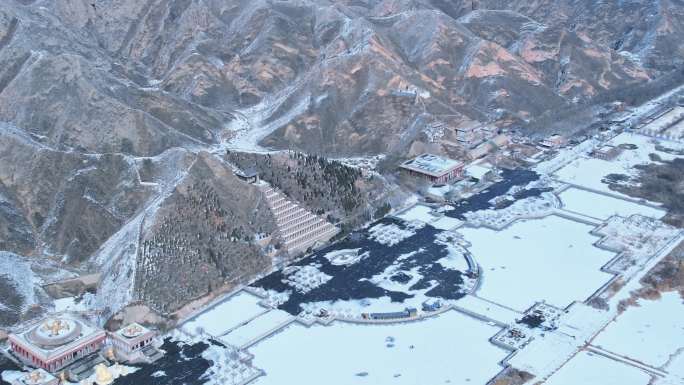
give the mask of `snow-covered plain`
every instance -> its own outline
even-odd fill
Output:
[[[610,274],[604,272],[599,269],[613,257],[614,253],[596,248],[592,245],[598,238],[589,233],[593,228],[590,226],[552,215],[542,219],[519,221],[499,232],[485,228],[462,228],[458,230],[471,245],[469,249],[482,268],[482,283],[476,295],[522,312],[536,301],[543,300],[562,309],[575,300],[584,300],[611,278]]]
[[[182,328],[187,334],[196,335],[200,330],[213,336],[218,336],[223,334],[233,328],[266,311],[267,310],[258,304],[260,298],[243,291],[211,307],[191,320],[183,324]]]
[[[54,300],[55,312],[59,312],[70,311],[78,312],[87,311],[88,309],[86,305],[87,301],[83,300],[79,300],[75,297],[67,297]],[[91,293],[87,295],[92,295]]]
[[[637,306],[629,307],[598,335],[593,344],[616,354],[626,356],[654,367],[662,367],[678,349],[684,348],[684,303],[678,292],[663,293],[659,300],[648,300],[640,299]]]
[[[31,268],[31,263],[25,258],[11,252],[0,251],[0,279],[6,282],[11,286],[15,288],[16,291],[22,298],[24,310],[38,301],[35,294],[35,287],[43,282],[40,277],[36,276]],[[4,305],[3,302],[6,298],[0,298],[0,305]]]
[[[385,325],[364,325],[336,322],[329,326],[316,325],[308,328],[298,324],[293,324],[277,334],[253,346],[249,351],[255,356],[254,365],[265,370],[266,374],[254,383],[261,385],[284,384],[312,385],[317,384],[335,385],[368,384],[380,385],[389,384],[403,385],[430,384],[484,384],[503,368],[498,364],[508,353],[489,343],[488,339],[497,332],[498,328],[451,310],[439,316],[419,322]]]
[[[605,220],[614,215],[619,215],[625,217],[634,214],[640,214],[646,216],[657,218],[661,218],[667,213],[663,210],[621,199],[599,194],[576,188],[570,188],[562,192],[559,196],[563,204],[564,209],[599,219]]]
[[[432,209],[428,206],[417,204],[402,213],[396,216],[400,218],[409,221],[418,220],[427,223],[429,223],[436,219],[434,215],[431,214]]]
[[[669,373],[672,376],[676,379],[684,383],[684,349],[681,350],[671,361],[666,367],[666,369]]]
[[[650,380],[650,376],[641,370],[600,355],[584,351],[582,351],[567,363],[544,384],[549,385],[644,385],[648,384]]]
[[[455,228],[463,224],[463,222],[455,218],[444,216],[432,222],[431,221],[430,225],[440,230],[450,230]]]
[[[503,324],[510,324],[514,323],[516,319],[522,318],[523,314],[508,308],[497,305],[479,297],[472,295],[467,295],[454,304],[457,308],[483,316]]]
[[[637,170],[633,168],[636,165],[652,163],[649,154],[656,154],[663,160],[671,160],[677,156],[656,149],[654,139],[641,135],[630,133],[621,133],[607,143],[613,145],[630,144],[638,146],[635,150],[625,149],[615,160],[603,160],[587,156],[578,158],[566,165],[555,173],[556,177],[561,181],[616,195],[623,195],[617,192],[610,190],[609,185],[602,181],[608,174],[620,174],[630,176],[636,175]],[[678,150],[682,149],[682,145],[674,142],[664,141],[659,141],[663,146]]]

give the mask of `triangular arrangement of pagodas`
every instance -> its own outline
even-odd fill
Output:
[[[277,235],[283,248],[290,255],[295,255],[304,252],[310,247],[323,243],[327,241],[339,232],[338,228],[320,216],[316,215],[289,198],[282,192],[265,182],[260,181],[259,186],[263,194],[277,225]]]

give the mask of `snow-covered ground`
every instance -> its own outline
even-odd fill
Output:
[[[407,221],[419,220],[426,223],[430,223],[436,219],[434,215],[431,214],[432,209],[428,206],[417,204],[402,213],[396,216]]]
[[[292,97],[297,88],[297,84],[293,84],[272,95],[269,95],[256,105],[251,107],[235,111],[233,120],[226,126],[227,130],[231,132],[233,136],[228,143],[223,143],[222,146],[229,149],[251,152],[268,152],[268,150],[260,146],[258,143],[276,130],[306,111],[310,101],[308,96],[299,97],[286,113],[279,115],[277,110]]]
[[[428,224],[440,230],[450,230],[461,225],[463,222],[455,218],[448,217],[441,214],[442,212],[453,208],[449,206],[441,206],[434,209],[428,206],[420,204],[416,204],[395,216],[409,222],[416,221]]]
[[[610,274],[600,271],[601,267],[613,257],[614,253],[596,248],[592,244],[598,239],[589,233],[593,227],[556,216],[549,216],[542,219],[519,221],[499,232],[485,228],[462,228],[458,230],[471,245],[469,250],[482,268],[482,283],[476,295],[521,311],[525,310],[536,301],[543,300],[562,309],[575,300],[584,300],[611,278]]]
[[[665,368],[674,379],[681,381],[681,383],[684,383],[684,349],[682,349],[671,361]]]
[[[625,312],[616,318],[592,343],[597,346],[622,356],[626,356],[654,367],[660,367],[666,364],[673,354],[684,347],[684,303],[678,292],[663,293],[661,298],[657,300],[648,300],[640,299],[637,306],[628,307]]]
[[[462,252],[457,248],[455,247],[451,247],[448,249],[449,255],[436,261],[446,269],[458,270],[462,272],[467,271],[469,267],[467,261]]]
[[[570,188],[559,194],[564,209],[599,219],[605,220],[614,215],[619,215],[625,217],[633,214],[637,214],[657,218],[661,218],[667,213],[663,210],[659,209],[625,200],[591,192],[576,188]]]
[[[65,297],[65,298],[54,299],[55,312],[62,312],[66,311],[83,312],[88,310],[86,305],[87,301],[83,299],[78,299],[75,297]],[[91,296],[92,294],[87,293],[86,296]]]
[[[213,336],[219,336],[254,317],[266,311],[266,309],[258,304],[259,298],[246,292],[242,291],[237,294],[211,307],[204,312],[182,325],[182,330],[191,335],[207,333]]]
[[[249,349],[254,356],[254,365],[265,370],[266,374],[254,383],[261,385],[276,384],[312,385],[324,383],[328,385],[371,384],[377,385],[392,384],[484,384],[503,368],[498,364],[508,353],[489,343],[488,339],[500,329],[457,312],[449,311],[439,316],[419,322],[385,325],[364,325],[336,322],[329,326],[316,325],[309,328],[295,324]]]
[[[220,337],[221,341],[227,344],[240,347],[252,341],[282,324],[288,320],[294,318],[288,313],[281,310],[274,309],[250,321],[246,324],[230,331],[229,333]]]
[[[559,329],[551,331],[545,331],[541,329],[524,329],[527,334],[532,334],[532,338],[526,346],[509,359],[507,363],[518,369],[527,372],[535,376],[538,382],[548,378],[564,365],[583,348],[596,332],[609,322],[612,313],[592,307],[581,302],[575,302],[565,311],[559,311],[559,317],[553,322]]]
[[[592,138],[585,141],[576,146],[563,148],[559,150],[558,154],[552,158],[538,163],[533,170],[543,175],[552,173],[563,167],[580,156],[585,155],[598,145],[601,143],[597,140]]]
[[[646,385],[650,382],[650,376],[642,370],[594,353],[583,351],[579,353],[544,383],[547,385]]]
[[[604,160],[591,157],[585,154],[566,165],[555,173],[556,177],[561,181],[616,195],[623,195],[609,189],[609,185],[602,181],[608,174],[620,174],[634,177],[637,171],[634,166],[654,162],[650,159],[649,154],[657,154],[662,160],[671,160],[677,156],[665,152],[656,150],[656,142],[666,147],[682,151],[683,145],[674,142],[658,140],[641,135],[630,133],[622,133],[607,143],[613,145],[630,144],[638,146],[635,150],[625,149],[615,160]]]
[[[35,294],[35,288],[42,283],[42,279],[35,274],[31,268],[31,264],[29,260],[16,254],[4,251],[0,251],[0,279],[4,280],[14,287],[16,293],[22,297],[23,305],[21,310],[25,310],[33,304],[37,303],[38,299]],[[0,304],[3,304],[4,298],[0,298]]]
[[[455,228],[463,224],[463,222],[455,218],[448,217],[444,216],[430,223],[430,225],[438,229],[443,230],[450,230]]]
[[[132,301],[135,278],[140,228],[146,217],[147,213],[141,212],[121,228],[104,243],[100,247],[91,259],[102,274],[102,280],[99,285],[96,295],[88,298],[86,306],[91,309],[107,309],[110,311],[102,314],[101,323],[105,322],[107,317],[123,308]],[[149,212],[154,212],[158,206],[155,204],[148,207]],[[155,200],[159,203],[161,198]]]
[[[514,323],[516,319],[522,318],[522,313],[513,310],[493,303],[489,301],[473,295],[467,295],[459,300],[455,305],[457,308],[483,316],[503,324],[510,324]]]
[[[621,273],[625,278],[629,278],[642,268],[650,259],[664,247],[673,242],[680,236],[680,230],[655,219],[636,215],[628,217],[612,217],[594,232],[598,235],[605,236],[596,244],[604,248],[623,252],[621,257],[609,266],[610,271]]]

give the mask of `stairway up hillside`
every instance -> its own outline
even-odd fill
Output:
[[[326,242],[340,231],[338,228],[321,217],[309,211],[297,203],[290,199],[283,193],[267,183],[260,181],[260,188],[271,212],[275,219],[277,227],[277,236],[285,250],[291,255],[295,255],[306,251],[309,247],[314,246],[318,243]]]

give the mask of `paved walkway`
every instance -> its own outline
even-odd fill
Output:
[[[662,370],[642,363],[636,360],[618,354],[593,345],[588,345],[585,350],[595,353],[613,360],[618,361],[623,363],[637,368],[656,376],[661,377],[667,377],[668,373]]]

